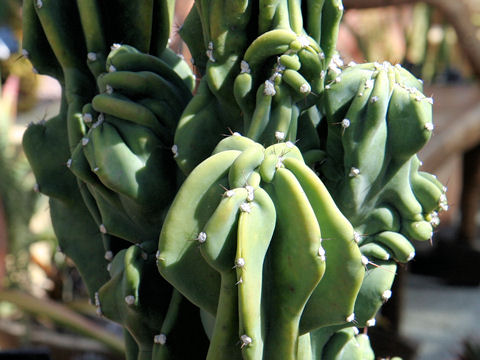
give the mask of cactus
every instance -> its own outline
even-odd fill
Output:
[[[24,51],[39,72],[55,76],[63,87],[62,111],[56,117],[28,128],[22,140],[41,192],[50,197],[52,219],[61,248],[74,260],[83,276],[99,314],[125,327],[126,359],[374,359],[366,328],[375,325],[375,315],[390,295],[397,264],[410,261],[415,253],[411,240],[429,240],[439,219],[438,212],[447,208],[445,189],[433,175],[421,171],[416,154],[432,135],[431,99],[423,95],[421,82],[399,66],[375,63],[344,66],[335,49],[343,7],[340,0],[309,0],[303,5],[294,0],[231,1],[197,0],[180,31],[191,51],[196,69],[203,76],[195,90],[195,79],[187,64],[167,47],[174,1],[168,0],[103,3],[94,0],[53,5],[49,0],[24,0]],[[196,343],[186,348],[185,341]]]

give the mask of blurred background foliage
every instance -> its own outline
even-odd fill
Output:
[[[344,16],[340,45],[340,51],[346,58],[358,62],[385,60],[394,64],[399,63],[403,65],[418,77],[429,83],[449,83],[470,80],[473,75],[472,69],[459,43],[455,29],[445,18],[444,14],[436,7],[423,2],[418,2],[414,4],[367,9],[349,9]],[[480,23],[480,13],[472,9],[472,19],[476,21],[475,26]],[[472,34],[476,37],[480,34]]]

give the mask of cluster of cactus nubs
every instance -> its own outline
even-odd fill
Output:
[[[191,52],[194,69],[202,77],[195,89],[195,77],[185,61],[167,48],[175,0],[80,0],[74,1],[24,0],[24,52],[38,72],[56,77],[63,87],[61,113],[46,121],[30,125],[24,135],[23,145],[37,179],[37,190],[49,196],[52,221],[61,249],[75,262],[84,279],[99,314],[124,326],[128,359],[345,359],[374,359],[366,328],[374,326],[377,312],[389,298],[398,263],[406,263],[415,256],[411,240],[429,240],[439,220],[438,212],[447,208],[444,186],[432,175],[418,170],[421,164],[416,154],[432,135],[432,99],[422,95],[422,83],[400,66],[387,63],[343,64],[335,48],[343,9],[341,0],[197,0],[179,31]]]

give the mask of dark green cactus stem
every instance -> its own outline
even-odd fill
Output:
[[[192,64],[194,68],[200,75],[204,75],[208,58],[206,54],[207,44],[204,38],[204,32],[199,29],[203,29],[200,15],[199,14],[198,6],[196,4],[191,10],[179,30],[179,33],[182,39],[187,45],[192,57]]]
[[[222,275],[220,292],[217,311],[208,353],[207,358],[209,360],[224,359],[226,354],[232,359],[242,359],[241,349],[238,345],[239,332],[238,315],[237,279],[233,271],[225,271]]]
[[[172,149],[175,160],[182,171],[186,174],[190,173],[194,168],[212,152],[218,142],[222,139],[222,135],[228,131],[222,122],[218,115],[218,106],[209,89],[206,80],[202,80],[195,96],[185,109],[179,122],[175,135]],[[201,136],[201,141],[198,140]]]
[[[174,22],[175,8],[175,0],[153,0],[152,17],[152,29],[150,43],[150,49],[149,53],[155,56],[161,56],[168,44],[170,37],[170,33]]]
[[[154,0],[136,1],[119,0],[115,1],[101,1],[102,11],[105,16],[105,21],[107,24],[105,34],[107,41],[110,45],[115,43],[126,44],[133,46],[142,52],[148,53],[150,49],[152,37],[153,8],[154,4]],[[162,39],[166,36],[168,40],[168,36],[164,33]],[[167,40],[163,40],[165,44]]]
[[[65,116],[65,101],[60,114],[44,123],[30,125],[23,137],[23,147],[37,180],[37,189],[50,197],[50,208],[54,230],[59,241],[60,248],[74,261],[80,272],[84,277],[92,299],[94,293],[108,278],[101,237],[97,227],[83,203],[75,177],[70,174],[66,165],[68,158],[68,149]]]
[[[65,124],[67,105],[65,98],[62,98],[60,111],[58,115],[44,122],[30,124],[24,134],[22,144],[26,155],[31,165],[33,171],[36,178],[38,190],[48,196],[58,198],[64,201],[68,201],[70,194],[75,187],[75,183],[74,178],[70,176],[66,170],[66,164],[69,157],[68,154],[67,130]],[[67,181],[59,181],[57,180],[67,178]]]
[[[94,294],[108,279],[107,262],[104,256],[105,252],[101,235],[95,223],[91,218],[87,208],[83,206],[81,197],[79,193],[72,193],[70,198],[74,204],[69,204],[54,198],[50,198],[50,212],[52,219],[52,223],[58,242],[60,248],[68,257],[72,259],[85,282],[91,298],[93,300]]]
[[[192,304],[181,295],[175,289],[171,298],[166,316],[159,334],[155,335],[152,356],[152,360],[181,359],[205,359],[208,347],[208,339],[203,330],[199,315],[199,309]],[[185,339],[189,339],[189,346],[185,346]]]
[[[125,355],[125,359],[128,360],[137,360],[138,356],[138,346],[134,339],[130,333],[129,331],[124,328],[123,333],[124,331],[124,341],[126,348]]]
[[[85,40],[87,51],[87,64],[93,76],[96,77],[105,70],[105,55],[108,51],[107,39],[105,38],[104,23],[105,21],[102,17],[99,1],[95,0],[78,0],[76,1]]]
[[[34,71],[43,74],[51,76],[63,83],[63,72],[43,29],[41,23],[35,10],[35,0],[23,0],[22,15],[23,27],[22,54],[28,58],[34,65]]]

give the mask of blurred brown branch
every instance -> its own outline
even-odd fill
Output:
[[[343,3],[346,9],[362,9],[378,7],[393,6],[423,2],[431,5],[437,8],[442,12],[446,19],[454,28],[457,34],[459,43],[465,55],[469,61],[476,76],[480,79],[480,41],[477,37],[478,28],[471,22],[471,10],[465,0],[459,0],[455,1],[449,0],[363,0],[344,0]]]
[[[116,353],[121,354],[125,353],[125,346],[122,339],[116,335],[110,332],[95,322],[71,310],[65,305],[61,303],[46,299],[41,299],[20,291],[12,290],[2,290],[0,293],[0,301],[6,301],[12,303],[24,311],[33,315],[45,317],[68,329],[76,332],[79,334],[95,339],[109,348]]]
[[[420,2],[419,0],[343,0],[344,7],[347,9],[363,9],[377,7],[393,6],[413,3]]]

